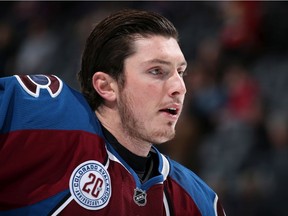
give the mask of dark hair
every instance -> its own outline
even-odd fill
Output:
[[[125,80],[123,72],[124,60],[134,53],[133,43],[138,36],[147,37],[153,35],[161,35],[167,37],[174,37],[178,42],[178,32],[172,23],[164,17],[154,12],[143,11],[131,9],[126,9],[117,12],[109,16],[96,25],[87,40],[82,59],[81,70],[78,75],[81,87],[81,91],[94,111],[103,101],[103,98],[94,90],[92,83],[92,78],[95,72],[100,71],[107,73],[116,80],[120,85],[124,86]]]

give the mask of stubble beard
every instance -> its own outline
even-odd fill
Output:
[[[127,95],[125,91],[122,90],[120,94],[119,103],[118,105],[119,111],[120,116],[123,129],[128,136],[133,139],[140,140],[151,143],[152,144],[160,144],[168,141],[174,138],[175,136],[175,130],[174,128],[173,132],[167,130],[161,129],[145,128],[145,125],[142,119],[137,118],[137,114],[132,110],[136,110],[132,107],[133,102],[132,98],[131,98]]]

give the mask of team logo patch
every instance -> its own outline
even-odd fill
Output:
[[[76,202],[83,207],[90,210],[98,210],[104,208],[108,203],[110,199],[112,191],[111,188],[111,182],[109,174],[105,167],[97,161],[91,160],[83,163],[78,166],[73,172],[70,178],[70,188],[71,194]]]
[[[145,206],[147,201],[147,195],[145,191],[138,188],[137,188],[135,189],[134,190],[134,194],[133,199],[136,204],[140,206]]]
[[[56,76],[52,75],[43,75],[39,74],[41,75],[15,75],[15,76],[20,84],[27,93],[34,97],[39,97],[40,93],[40,89],[47,89],[47,90],[52,98],[53,98],[57,97],[60,93],[62,89],[63,85],[62,81]]]

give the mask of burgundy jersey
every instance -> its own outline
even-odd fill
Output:
[[[2,78],[0,80],[0,160],[1,165],[0,174],[0,215],[63,215],[67,216],[80,215],[114,215],[130,215],[157,216],[166,215],[221,216],[225,214],[215,193],[196,175],[191,171],[160,153],[156,148],[152,146],[152,151],[157,154],[158,162],[158,175],[142,183],[134,171],[118,154],[104,137],[100,123],[82,95],[64,84],[58,77],[50,75],[25,75]]]

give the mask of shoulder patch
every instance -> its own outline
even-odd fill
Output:
[[[93,160],[88,161],[84,162],[77,167],[73,172],[70,178],[70,191],[75,201],[81,206],[86,209],[93,210],[98,210],[104,208],[109,202],[112,193],[110,176],[108,172],[104,166],[100,162]]]
[[[47,90],[51,96],[53,98],[57,97],[61,91],[63,86],[63,83],[57,76],[53,75],[15,75],[15,76],[22,87],[27,93],[34,97],[39,97],[40,91],[40,89],[47,89]]]

